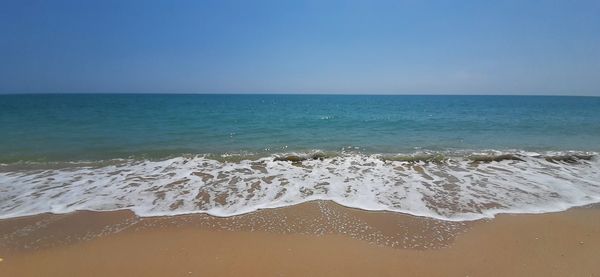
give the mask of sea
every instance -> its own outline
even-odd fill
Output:
[[[37,94],[33,95],[0,95],[0,219],[47,213],[65,213],[81,210],[104,211],[128,209],[140,216],[161,216],[202,213],[223,217],[247,213],[262,209],[283,207],[315,200],[329,200],[348,207],[367,210],[396,212],[451,221],[461,221],[491,218],[500,213],[546,213],[600,202],[600,97],[525,96],[374,95],[176,94]]]

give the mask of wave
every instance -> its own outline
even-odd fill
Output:
[[[499,213],[539,213],[565,210],[571,207],[600,202],[600,162],[596,152],[552,152],[498,151],[420,152],[408,154],[369,154],[354,152],[325,152],[316,150],[305,153],[292,153],[261,156],[253,154],[235,155],[189,155],[160,160],[120,160],[54,163],[17,163],[0,165],[0,218],[9,218],[44,213],[66,213],[78,210],[106,211],[111,210],[130,209],[140,216],[159,216],[195,213],[206,213],[216,216],[231,216],[251,212],[259,209],[283,207],[313,200],[331,200],[345,206],[367,210],[384,210],[453,221],[473,220],[492,217]]]

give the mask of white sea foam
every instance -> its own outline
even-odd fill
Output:
[[[202,156],[180,157],[159,161],[144,161],[124,160],[98,164],[90,163],[76,163],[65,166],[31,165],[0,165],[0,219],[50,212],[65,213],[77,210],[107,210],[130,209],[140,216],[171,215],[202,212],[217,216],[228,216],[246,213],[260,209],[286,206],[317,199],[334,201],[342,205],[368,210],[385,210],[455,221],[489,218],[499,213],[538,213],[564,210],[570,207],[600,202],[600,162],[597,157],[584,157],[570,153],[553,153],[557,158],[548,158],[546,153],[518,152],[485,159],[467,155],[456,157],[417,155],[392,159],[384,155],[346,154],[330,157],[317,156],[297,162],[283,161],[270,157],[232,162],[219,161]]]

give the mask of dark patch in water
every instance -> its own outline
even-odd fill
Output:
[[[295,155],[286,155],[288,156],[276,157],[275,156],[274,161],[285,161],[296,162],[300,162],[306,160],[306,158]]]
[[[474,162],[490,162],[511,161],[524,161],[524,160],[512,154],[504,154],[500,155],[473,155],[468,158]]]
[[[580,160],[591,160],[593,157],[593,155],[579,155],[575,154],[573,155],[569,155],[549,156],[545,157],[544,159],[549,162],[555,163],[559,162],[572,163],[576,163]]]
[[[181,199],[177,200],[177,201],[173,203],[169,206],[171,210],[175,210],[182,206],[183,206],[184,203],[182,199]]]
[[[315,153],[314,153],[307,156],[291,155],[279,156],[274,158],[274,161],[289,161],[295,163],[299,163],[306,160],[321,160],[321,161],[327,158],[329,158],[332,156],[325,153],[319,152]]]

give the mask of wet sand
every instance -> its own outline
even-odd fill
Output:
[[[0,276],[600,276],[600,211],[599,207],[577,208],[563,212],[534,215],[501,215],[494,219],[471,222],[448,222],[388,212],[369,212],[342,207],[330,202],[317,201],[285,208],[265,210],[241,216],[217,218],[202,214],[166,217],[140,218],[128,211],[106,212],[81,212],[59,215],[48,214],[0,221]]]

